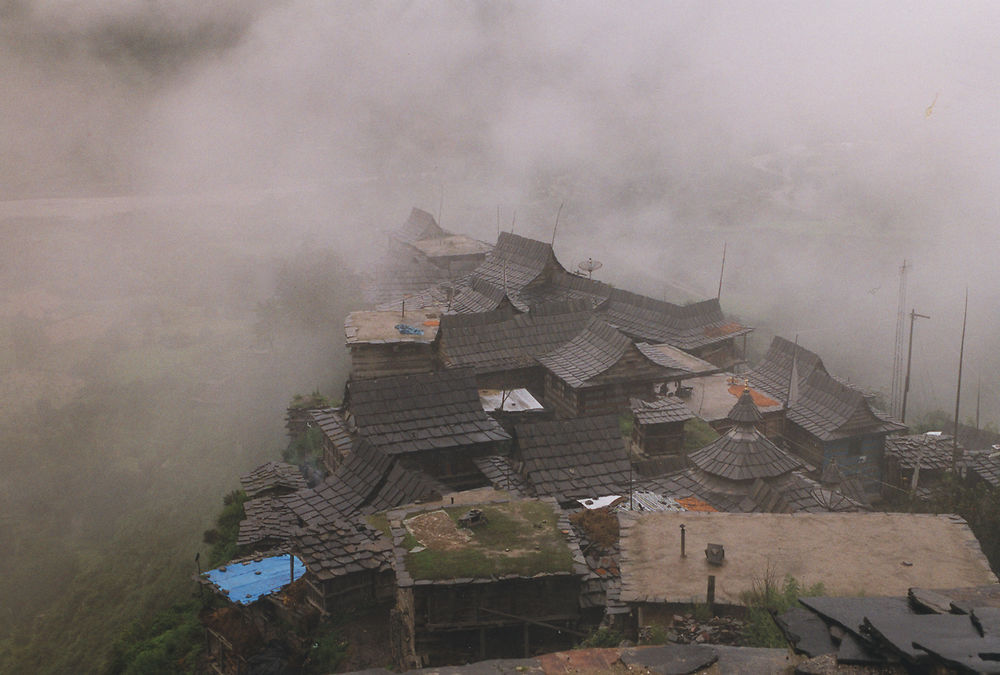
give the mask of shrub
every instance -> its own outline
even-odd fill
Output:
[[[768,568],[761,577],[754,578],[751,589],[740,594],[741,600],[748,609],[744,629],[742,642],[744,646],[778,648],[788,646],[785,637],[773,619],[773,615],[782,613],[793,607],[799,606],[798,597],[823,595],[824,589],[821,582],[807,587],[790,575],[786,575],[783,582],[778,582],[773,571]]]
[[[619,632],[606,627],[602,627],[593,632],[578,645],[579,648],[607,648],[616,647],[624,640],[623,635]]]

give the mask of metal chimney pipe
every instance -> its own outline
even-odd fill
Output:
[[[685,546],[685,525],[680,523],[681,541],[681,557],[686,557]]]

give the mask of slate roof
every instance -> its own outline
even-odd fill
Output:
[[[768,439],[753,426],[763,419],[752,399],[750,391],[746,388],[730,413],[730,418],[735,424],[731,429],[707,446],[688,455],[689,462],[706,474],[723,480],[739,482],[765,478],[774,478],[790,472],[801,467],[801,463]]]
[[[994,586],[967,589],[974,592],[985,588],[986,593],[976,595],[979,603],[967,608],[952,595],[964,595],[966,589],[936,590],[910,588],[906,596],[886,597],[806,597],[801,599],[804,609],[791,610],[777,617],[777,622],[797,651],[814,659],[801,665],[806,672],[838,672],[859,667],[848,665],[863,662],[869,666],[864,672],[956,672],[999,673],[1000,663],[989,656],[1000,652],[1000,618],[995,599],[991,597]],[[814,663],[823,667],[812,669]]]
[[[598,308],[608,300],[613,288],[607,284],[571,273],[565,272],[526,286],[519,291],[519,297],[522,302],[533,309],[539,305],[553,302],[576,301],[582,301],[588,309]]]
[[[306,487],[306,482],[298,467],[290,464],[272,461],[261,465],[240,478],[241,488],[251,499],[264,491],[281,488],[291,491]]]
[[[816,371],[828,373],[821,358],[815,353],[780,336],[774,336],[764,359],[744,376],[755,386],[784,402],[787,398],[793,358],[800,385]]]
[[[772,479],[757,479],[739,484],[705,475],[693,468],[663,476],[643,480],[638,483],[639,488],[675,499],[683,505],[687,499],[695,499],[706,503],[718,511],[738,513],[806,513],[846,512],[864,510],[866,505],[851,498],[843,492],[823,486],[798,471],[793,471]]]
[[[548,353],[537,357],[537,361],[555,376],[574,389],[600,385],[592,380],[606,372],[618,363],[630,349],[638,350],[642,356],[641,365],[631,366],[625,376],[631,379],[653,378],[660,377],[667,379],[687,372],[669,369],[653,361],[632,344],[630,339],[607,323],[596,317],[591,317],[583,330],[568,341]]]
[[[675,473],[637,481],[637,488],[675,499],[680,502],[685,499],[694,498],[711,505],[715,510],[727,512],[742,512],[741,504],[746,497],[745,493],[738,494],[715,489],[705,484],[704,479],[698,480],[691,469],[687,469]]]
[[[440,499],[444,494],[453,491],[422,471],[404,468],[398,461],[389,472],[379,490],[365,507],[364,512],[377,512],[407,504]]]
[[[753,425],[762,421],[763,417],[756,405],[752,397],[752,392],[747,386],[729,413],[728,418],[734,422],[744,425]]]
[[[244,507],[245,519],[240,522],[237,542],[239,546],[255,546],[262,543],[273,544],[287,542],[298,523],[295,514],[288,505],[288,496],[280,497],[262,497],[245,502]]]
[[[896,458],[901,468],[909,470],[915,469],[919,463],[921,470],[947,470],[952,468],[952,454],[953,450],[952,437],[944,435],[915,434],[903,436],[891,436],[886,439],[885,450],[885,456]],[[964,449],[959,445],[959,450],[964,453]]]
[[[684,350],[692,350],[748,333],[753,330],[723,316],[718,298],[683,306],[616,289],[610,285],[569,272],[557,261],[550,244],[503,231],[485,261],[468,274],[453,280],[427,278],[427,288],[417,292],[406,279],[405,266],[399,273],[399,284],[407,287],[411,293],[407,301],[409,307],[433,307],[452,314],[491,312],[503,306],[526,312],[544,304],[561,301],[579,301],[633,339],[653,343],[667,343]],[[393,302],[382,302],[377,309],[399,310],[398,295]],[[391,284],[392,279],[380,283]]]
[[[422,306],[420,302],[411,303],[409,296],[419,296],[427,289],[448,282],[450,277],[448,270],[424,260],[416,260],[409,257],[404,258],[388,257],[375,266],[373,287],[369,292],[370,299],[377,305],[392,303],[398,306],[403,298],[406,298],[407,306]]]
[[[338,519],[342,519],[358,512],[365,499],[353,490],[334,474],[313,488],[308,488],[289,495],[284,504],[294,513],[299,524],[320,525]]]
[[[639,342],[635,346],[648,358],[659,365],[673,369],[689,372],[693,375],[706,375],[720,372],[722,369],[715,365],[683,351],[678,348],[666,343],[654,344]]]
[[[718,297],[683,306],[659,300],[620,289],[612,289],[608,301],[600,308],[608,321],[628,335],[638,340],[654,343],[668,343],[684,350],[693,350],[749,333],[752,329],[726,318],[722,312]]]
[[[590,313],[568,304],[562,306],[563,311],[506,316],[502,314],[476,314],[442,317],[440,353],[447,368],[472,367],[479,373],[538,366],[535,357],[550,352],[581,332],[591,319]]]
[[[829,374],[818,355],[781,337],[776,336],[762,362],[745,376],[749,381],[772,397],[788,404],[786,418],[822,441],[830,441],[862,434],[890,433],[905,429],[904,425],[873,409],[860,391],[836,379]],[[789,384],[794,360],[797,379],[789,401]]]
[[[637,424],[645,425],[667,423],[682,422],[695,417],[688,407],[676,399],[665,397],[661,397],[653,401],[645,401],[638,399],[631,399],[631,409]]]
[[[391,570],[390,553],[392,542],[359,519],[347,520],[338,519],[324,524],[320,527],[303,528],[296,536],[295,549],[311,574],[321,581],[368,570],[378,572]]]
[[[713,476],[732,481],[746,481],[761,478],[774,478],[802,467],[801,463],[786,452],[779,448],[751,425],[738,424],[707,446],[688,455],[689,461],[699,469]]]
[[[823,468],[819,482],[823,487],[837,492],[862,505],[868,505],[869,501],[860,477],[856,474],[846,475],[834,457],[828,462]]]
[[[352,454],[348,456],[335,472],[314,488],[307,488],[287,496],[283,504],[304,524],[317,526],[335,520],[349,518],[360,512],[373,512],[405,504],[437,498],[449,490],[424,473],[404,467],[394,458],[362,438]]]
[[[497,421],[487,415],[481,406],[474,372],[470,369],[456,369],[429,373],[350,381],[347,387],[347,406],[360,435],[387,454],[394,455],[504,441],[510,438]]]
[[[439,226],[432,214],[414,207],[408,218],[400,227],[393,231],[391,236],[397,240],[409,243],[423,239],[447,236],[451,234]]]
[[[451,300],[447,304],[447,309],[450,313],[459,314],[470,314],[495,311],[506,303],[505,302],[522,310],[526,309],[514,300],[501,284],[497,284],[487,278],[472,277],[468,279],[457,282],[451,292]],[[449,292],[445,290],[446,298]]]
[[[488,456],[474,459],[475,465],[483,474],[494,488],[498,490],[508,492],[518,497],[528,497],[531,493],[531,489],[508,458],[503,456]]]
[[[313,421],[320,429],[325,437],[338,451],[342,458],[352,453],[353,443],[342,416],[342,408],[330,408],[316,409],[309,411]]]
[[[787,413],[788,419],[823,441],[834,440],[859,434],[888,433],[905,429],[904,425],[882,416],[876,415],[861,392],[837,381],[824,372],[816,371],[808,378],[800,389],[799,396],[790,403]]]
[[[698,497],[721,511],[789,513],[799,512],[852,511],[862,509],[865,505],[834,486],[824,486],[800,473],[802,464],[790,454],[779,448],[753,426],[762,419],[753,401],[750,390],[746,389],[731,410],[730,417],[735,423],[725,434],[700,450],[688,455],[691,468],[672,474],[643,481],[640,486],[673,498]]]
[[[995,488],[1000,488],[1000,457],[996,452],[990,453],[978,453],[969,457],[967,461],[971,473],[991,486]]]
[[[537,496],[556,496],[561,501],[616,494],[628,489],[630,477],[629,461],[616,414],[595,417],[536,422],[516,426],[518,444],[517,457],[523,474]]]
[[[486,280],[495,286],[508,291],[519,291],[536,279],[547,269],[554,269],[565,273],[565,269],[556,260],[551,245],[507,232],[501,232],[496,245],[491,253],[483,263],[474,270],[473,277]]]

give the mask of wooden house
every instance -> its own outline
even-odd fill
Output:
[[[688,469],[640,482],[641,488],[679,500],[693,497],[709,504],[718,511],[741,512],[777,512],[788,513],[803,512],[852,511],[864,508],[864,504],[839,491],[812,480],[801,472],[802,462],[766,438],[757,428],[762,418],[748,388],[729,412],[732,425],[726,433],[705,447],[687,455]]]
[[[357,517],[346,521],[334,520],[300,529],[294,539],[294,549],[307,568],[304,578],[308,588],[306,600],[324,614],[336,614],[350,607],[391,600],[395,593],[395,579],[390,560],[391,545],[388,538],[368,524],[364,518]]]
[[[633,446],[643,457],[658,458],[675,458],[683,465],[685,431],[685,423],[696,416],[676,397],[661,396],[652,401],[633,399],[631,403],[631,410],[633,419],[632,438]]]
[[[343,417],[344,412],[342,408],[329,407],[310,411],[311,427],[319,430],[322,449],[322,460],[324,468],[330,473],[334,472],[340,465],[353,451],[353,442]]]
[[[445,368],[474,368],[479,387],[487,389],[525,388],[536,398],[544,399],[545,385],[545,370],[535,357],[549,352],[564,344],[577,335],[587,326],[591,318],[590,312],[578,303],[555,303],[524,314],[513,314],[498,312],[442,316],[437,357]]]
[[[936,432],[922,434],[889,436],[886,440],[883,496],[890,498],[906,494],[914,495],[926,499],[932,495],[934,488],[940,487],[946,474],[955,469],[955,445],[951,436]],[[964,447],[957,445],[959,456],[964,455]],[[960,465],[964,466],[965,462],[961,460]]]
[[[297,527],[320,526],[327,522],[349,519],[363,512],[368,513],[405,504],[439,499],[449,489],[422,472],[404,467],[397,459],[380,451],[363,439],[359,439],[355,447],[328,477],[313,488],[306,487],[304,482],[293,492],[253,497],[244,504],[245,517],[240,524],[237,542],[242,549],[259,551],[285,547],[294,541]]]
[[[557,420],[518,425],[516,429],[516,448],[512,458],[515,469],[526,482],[534,496],[556,498],[560,504],[570,504],[581,499],[623,494],[628,491],[631,478],[629,459],[616,414],[593,417]]]
[[[440,227],[432,215],[420,209],[414,208],[406,222],[389,234],[389,245],[385,256],[375,267],[373,284],[369,291],[373,303],[378,305],[399,300],[418,293],[438,284],[445,284],[468,273],[483,261],[492,246],[463,235],[454,234]]]
[[[472,461],[477,457],[507,453],[506,445],[511,436],[482,409],[474,372],[470,369],[454,369],[422,374],[349,381],[345,401],[349,428],[384,453],[399,460],[408,468],[417,469],[455,489],[466,489],[485,485],[485,480]]]
[[[435,366],[435,343],[438,333],[440,314],[437,310],[404,308],[400,311],[359,311],[350,313],[345,321],[346,344],[351,355],[351,379],[371,378],[414,373],[430,372]]]
[[[954,588],[996,584],[996,578],[966,521],[947,515],[860,512],[812,514],[738,513],[656,513],[620,514],[621,599],[633,609],[633,618],[639,626],[668,625],[678,607],[707,602],[708,576],[714,576],[714,603],[721,610],[744,606],[747,591],[759,586],[762,574],[779,581],[789,575],[805,586],[822,582],[825,596],[841,597],[906,595],[911,588]],[[723,545],[723,565],[713,564],[704,553],[710,544]],[[686,532],[682,552],[681,524]]]
[[[572,339],[548,353],[537,357],[538,362],[546,369],[543,401],[561,417],[569,418],[627,412],[632,398],[654,398],[656,389],[665,383],[682,379],[691,374],[659,359],[661,355],[644,344],[635,344],[627,337],[599,318],[591,317],[586,326]]]
[[[580,588],[588,571],[568,519],[554,503],[534,500],[511,501],[426,509],[402,509],[388,514],[394,549],[393,560],[398,590],[390,622],[392,648],[395,664],[401,670],[486,659],[528,656],[536,641],[567,646],[580,615]],[[473,521],[466,518],[472,508],[478,513]],[[502,528],[503,536],[496,536],[497,528]]]
[[[747,374],[747,378],[771,397],[784,403],[786,422],[782,437],[793,452],[819,471],[834,459],[846,475],[858,475],[867,491],[877,495],[881,488],[884,446],[887,435],[905,430],[905,426],[873,408],[861,392],[837,380],[828,373],[821,359],[814,353],[783,338],[776,336],[762,362]]]
[[[261,465],[240,478],[241,489],[245,492],[248,498],[273,497],[284,495],[306,487],[306,482],[297,466],[285,463],[272,461]]]
[[[634,340],[651,343],[667,343],[722,368],[731,368],[736,364],[744,362],[745,346],[745,336],[753,330],[723,315],[718,297],[687,305],[678,305],[614,288],[610,293],[608,299],[599,309],[606,320]],[[742,347],[735,341],[740,337],[744,338]]]

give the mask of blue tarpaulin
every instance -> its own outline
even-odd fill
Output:
[[[405,324],[400,323],[395,325],[395,329],[401,334],[406,335],[424,335],[424,330],[416,327]]]
[[[232,601],[247,605],[282,588],[305,573],[305,566],[298,558],[294,557],[294,567],[290,566],[289,555],[282,555],[262,559],[231,563],[202,574]]]

